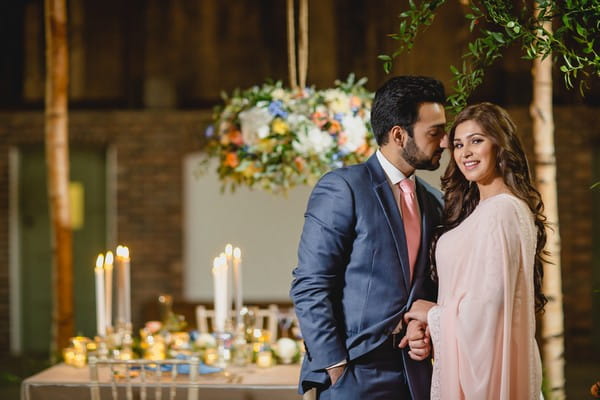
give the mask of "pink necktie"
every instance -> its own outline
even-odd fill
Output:
[[[399,182],[398,185],[400,189],[400,197],[399,201],[407,243],[409,257],[410,273],[410,278],[412,282],[415,263],[419,252],[421,236],[421,225],[419,215],[418,205],[415,192],[415,184],[412,180],[407,178]]]

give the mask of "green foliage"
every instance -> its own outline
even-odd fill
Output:
[[[520,45],[525,59],[545,58],[551,55],[562,74],[567,87],[572,88],[577,82],[582,96],[586,87],[586,81],[592,77],[600,77],[600,2],[596,0],[533,0],[533,7],[528,7],[528,1],[519,2],[522,8],[514,8],[512,0],[476,0],[469,3],[465,17],[469,24],[470,31],[474,38],[469,42],[460,67],[450,66],[455,84],[453,93],[448,98],[450,111],[458,112],[466,105],[468,98],[475,88],[482,83],[485,69],[502,56],[503,49],[515,43]],[[400,42],[397,48],[391,55],[380,55],[379,59],[383,61],[384,70],[389,73],[394,58],[403,53],[412,50],[417,33],[424,30],[431,25],[439,8],[447,0],[411,1],[408,9],[399,15],[400,22],[398,32],[388,36]],[[545,24],[551,21],[556,29],[552,33],[544,28]],[[534,16],[534,9],[539,9],[539,13]]]

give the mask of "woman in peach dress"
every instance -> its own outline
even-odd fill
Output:
[[[434,268],[439,282],[438,303],[416,300],[404,320],[416,319],[428,324],[433,347],[434,363],[431,398],[456,400],[525,399],[539,399],[541,386],[541,362],[535,338],[535,312],[543,307],[546,300],[541,291],[543,250],[546,239],[543,206],[539,192],[533,187],[526,158],[516,132],[516,127],[505,110],[489,102],[468,107],[457,116],[449,135],[452,159],[442,179],[445,200],[444,223],[441,235],[434,246],[435,262]]]

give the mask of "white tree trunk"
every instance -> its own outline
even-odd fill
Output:
[[[552,400],[565,398],[564,357],[564,342],[562,288],[560,256],[560,241],[558,215],[556,172],[552,94],[552,66],[551,55],[542,60],[538,59],[534,60],[532,69],[533,81],[533,99],[530,110],[533,121],[533,135],[534,141],[536,185],[542,196],[544,202],[546,215],[551,229],[547,229],[548,237],[546,248],[550,253],[548,260],[544,267],[543,291],[548,298],[548,302],[542,315],[542,355],[548,396]],[[546,24],[545,29],[551,32],[552,24]]]

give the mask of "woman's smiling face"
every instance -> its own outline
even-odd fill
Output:
[[[472,120],[468,120],[461,123],[456,127],[452,145],[454,159],[460,170],[468,181],[474,182],[480,184],[487,184],[500,175],[496,165],[497,157],[497,147],[476,121]]]

